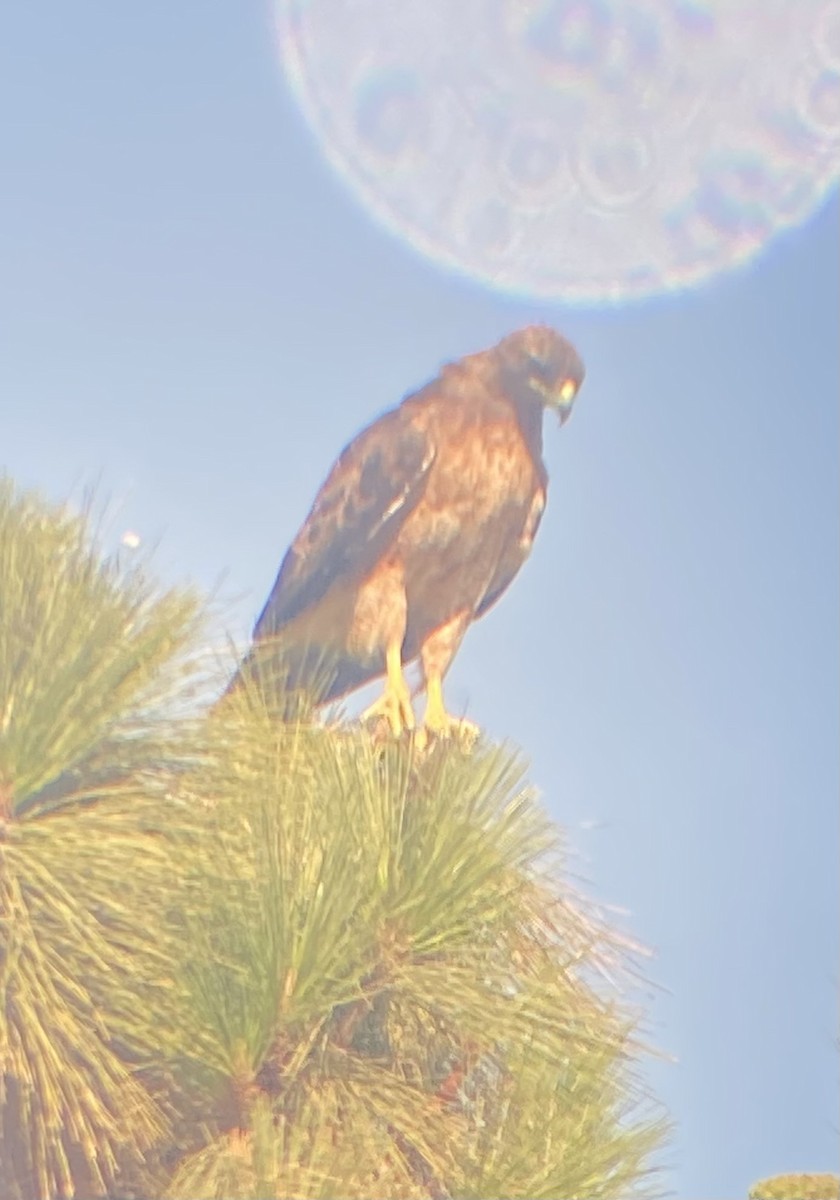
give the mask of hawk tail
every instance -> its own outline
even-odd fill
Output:
[[[277,713],[291,715],[324,706],[384,674],[384,665],[372,665],[347,656],[332,654],[315,645],[284,645],[278,638],[259,640],[251,647],[228,684],[221,699],[243,689],[256,691]]]

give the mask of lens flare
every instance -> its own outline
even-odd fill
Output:
[[[614,301],[689,286],[752,257],[780,230],[802,221],[819,205],[840,174],[840,0],[450,0],[345,0],[276,0],[282,61],[296,97],[333,167],[378,218],[420,253],[504,291],[577,302]]]

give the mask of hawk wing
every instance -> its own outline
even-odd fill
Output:
[[[283,561],[269,598],[254,628],[254,640],[273,635],[308,608],[318,603],[340,578],[358,580],[366,576],[391,543],[421,497],[434,459],[434,449],[425,434],[416,428],[405,411],[398,409],[386,414],[358,435],[343,451],[318,494],[312,508]]]
[[[510,585],[529,554],[544,512],[546,499],[545,483],[534,494],[526,521],[518,539],[511,540],[500,560],[483,598],[477,608],[474,619],[480,618],[497,602]]]

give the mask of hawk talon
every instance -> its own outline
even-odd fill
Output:
[[[480,729],[476,724],[466,719],[453,716],[446,711],[443,701],[442,681],[439,675],[433,674],[427,679],[427,705],[422,727],[418,732],[415,743],[420,750],[425,750],[432,740],[456,737],[467,749],[471,749],[480,736]]]
[[[437,740],[448,740],[455,737],[465,751],[470,751],[481,736],[481,731],[479,726],[465,718],[457,718],[446,714],[446,721],[440,724],[436,722],[431,724],[426,719],[415,735],[415,745],[419,751],[424,751]]]
[[[386,717],[393,737],[399,738],[405,730],[414,731],[415,721],[410,692],[402,673],[400,642],[392,642],[386,653],[386,683],[383,695],[362,714],[361,720],[366,721],[371,718]]]
[[[409,693],[407,688],[404,693],[398,693],[389,686],[380,698],[361,714],[360,720],[364,723],[382,718],[387,721],[390,731],[395,738],[399,738],[404,731],[413,731],[415,727],[415,721]]]

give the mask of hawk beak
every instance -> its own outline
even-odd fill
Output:
[[[557,412],[561,425],[567,420],[571,412],[574,400],[579,388],[579,382],[571,377],[565,377],[559,383],[549,384],[537,376],[532,376],[529,381],[531,389],[540,395],[546,408],[551,408]]]
[[[578,383],[570,378],[566,378],[555,393],[553,406],[556,408],[561,426],[568,419],[571,414],[573,403],[578,390]]]
[[[572,378],[567,378],[562,384],[559,390],[559,400],[564,405],[570,404],[574,399],[578,389],[577,383]]]

